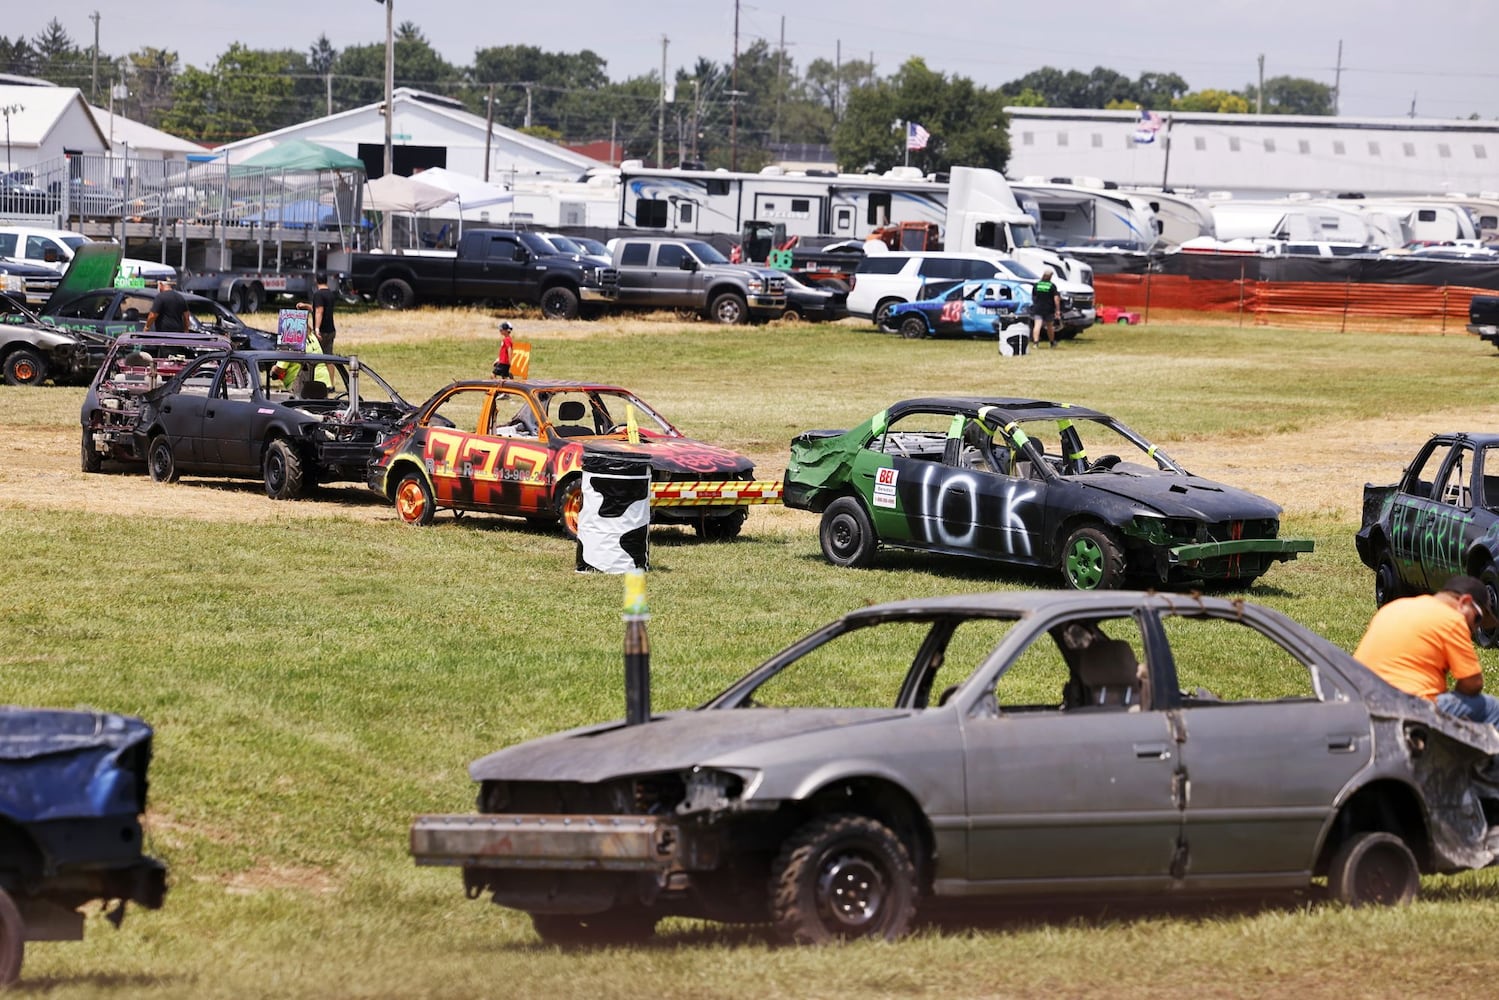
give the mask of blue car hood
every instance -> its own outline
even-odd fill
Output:
[[[0,815],[19,823],[136,814],[144,810],[146,765],[149,759],[152,729],[137,718],[97,712],[0,707]]]

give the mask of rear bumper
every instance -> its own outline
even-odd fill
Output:
[[[1483,340],[1499,344],[1499,324],[1469,324],[1467,327],[1468,332],[1475,334]]]

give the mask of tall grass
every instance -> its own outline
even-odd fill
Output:
[[[7,497],[6,484],[45,473],[64,495],[77,473],[36,472],[27,448],[12,448],[0,466],[7,546],[0,679],[7,702],[93,706],[142,715],[157,728],[149,845],[172,866],[172,891],[160,913],[134,913],[117,934],[95,917],[85,944],[33,946],[26,979],[47,996],[279,997],[620,996],[1184,996],[1489,994],[1496,965],[1485,943],[1499,927],[1499,886],[1488,873],[1427,880],[1425,901],[1400,912],[1350,911],[1302,900],[1239,911],[1038,913],[933,922],[903,944],[818,950],[773,949],[765,932],[668,921],[656,947],[566,954],[537,945],[523,916],[465,900],[455,871],[414,869],[405,852],[412,815],[472,807],[466,762],[498,747],[566,727],[623,715],[618,578],[575,574],[573,547],[559,535],[507,519],[445,516],[422,531],[307,503],[268,524],[26,508]],[[951,392],[1050,396],[1109,410],[1154,438],[1224,461],[1249,440],[1282,434],[1293,440],[1411,411],[1430,416],[1432,430],[1488,418],[1488,356],[1470,339],[1182,326],[1108,330],[1025,359],[1003,359],[981,341],[908,342],[847,326],[722,329],[606,322],[529,328],[537,375],[598,378],[632,386],[687,432],[755,454],[763,474],[779,475],[788,437],[808,427],[847,427],[898,397]],[[889,553],[869,571],[838,571],[820,559],[811,515],[756,508],[739,542],[706,545],[675,529],[654,532],[650,585],[654,704],[665,709],[696,705],[773,650],[849,608],[898,597],[1055,584],[979,562]],[[1338,506],[1288,506],[1284,531],[1317,539],[1316,553],[1272,570],[1249,594],[1351,648],[1371,613],[1371,579],[1353,552],[1358,483],[1337,483]],[[419,313],[405,336],[362,337],[354,324],[339,339],[415,400],[455,377],[488,372],[490,338],[426,333]],[[80,390],[1,389],[0,425],[15,442],[50,436],[74,448]]]

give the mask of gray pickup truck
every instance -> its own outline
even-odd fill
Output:
[[[620,237],[613,245],[612,266],[602,270],[599,280],[615,303],[623,307],[693,311],[721,324],[742,324],[752,319],[767,320],[778,317],[786,309],[786,280],[782,272],[754,266],[734,264],[710,244],[700,240],[649,236]]]

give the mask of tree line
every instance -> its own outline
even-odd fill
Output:
[[[737,64],[700,58],[671,77],[661,144],[667,166],[683,160],[750,171],[778,158],[771,148],[786,143],[830,146],[841,170],[883,170],[906,161],[904,121],[919,122],[931,136],[925,149],[908,153],[911,165],[934,172],[958,163],[1004,169],[1010,156],[1004,105],[1251,113],[1261,103],[1258,88],[1195,91],[1176,73],[1144,72],[1133,78],[1101,66],[1088,73],[1044,67],[993,89],[931,69],[917,56],[883,77],[867,61],[812,60],[801,70],[785,52],[760,39],[739,54]],[[151,46],[117,57],[77,45],[55,17],[34,39],[0,37],[0,70],[77,88],[102,107],[115,83],[125,83],[128,95],[114,102],[117,112],[210,147],[382,100],[385,42],[335,48],[323,34],[307,51],[251,49],[234,42],[206,69],[183,65],[178,52]],[[517,45],[478,48],[469,66],[451,64],[433,49],[416,23],[402,22],[394,37],[394,83],[460,100],[469,111],[545,139],[574,144],[614,139],[628,156],[655,162],[661,82],[657,72],[613,82],[605,58],[590,50],[570,54]],[[1311,79],[1282,76],[1264,82],[1264,113],[1326,115],[1334,113],[1332,88]]]

